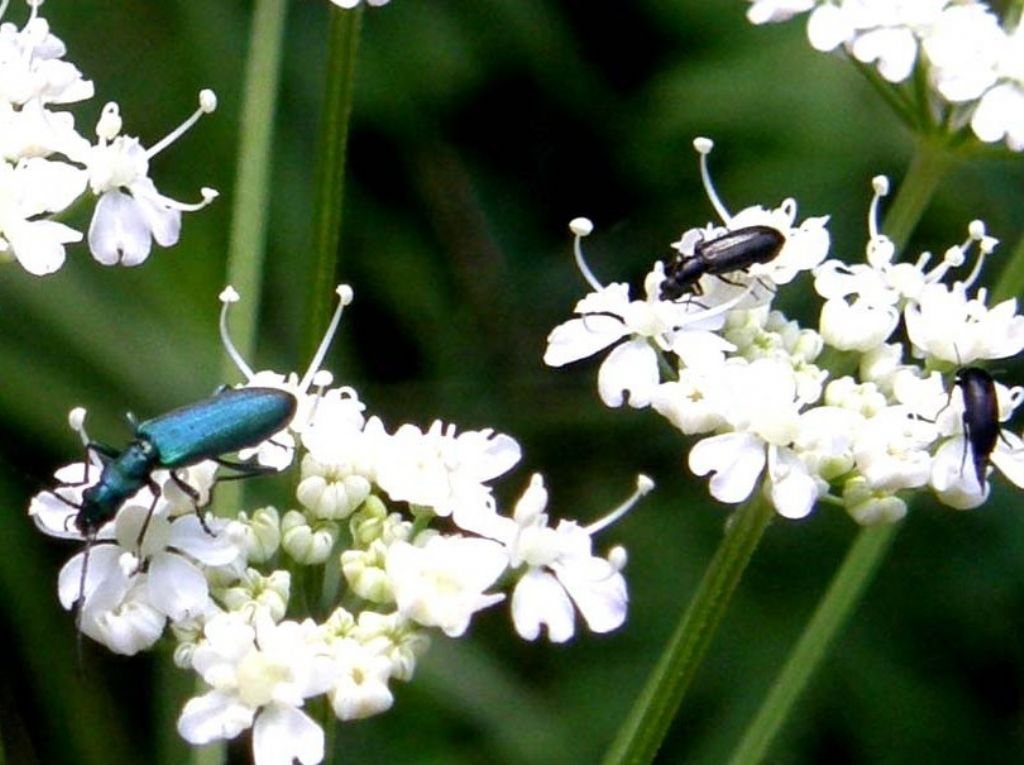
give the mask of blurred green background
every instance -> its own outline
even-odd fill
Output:
[[[684,229],[710,220],[690,142],[698,134],[716,139],[711,169],[730,209],[796,196],[802,215],[832,214],[833,254],[850,259],[862,257],[871,176],[885,172],[897,183],[911,155],[911,139],[847,63],[809,50],[801,22],[759,29],[746,24],[744,2],[539,0],[397,0],[364,16],[339,277],[357,291],[328,365],[390,424],[443,420],[509,432],[524,445],[524,464],[498,491],[507,504],[539,469],[548,477],[553,513],[590,520],[622,500],[640,470],[656,479],[658,490],[598,543],[628,546],[632,612],[624,629],[557,647],[514,639],[504,608],[480,617],[465,641],[438,640],[390,714],[339,728],[345,763],[596,763],[629,708],[719,540],[726,512],[683,467],[688,444],[652,412],[604,409],[595,394],[596,362],[553,371],[540,362],[546,337],[586,289],[571,260],[567,221],[586,214],[598,225],[588,244],[591,265],[604,281],[638,280]],[[56,606],[55,575],[74,547],[38,536],[25,516],[28,499],[81,450],[65,419],[72,405],[88,406],[92,436],[119,445],[130,437],[125,411],[147,417],[206,395],[222,382],[216,329],[235,163],[239,94],[252,7],[235,1],[50,0],[42,9],[74,61],[97,85],[97,98],[75,111],[89,135],[104,101],[119,101],[127,131],[151,145],[192,110],[200,86],[217,90],[220,109],[152,163],[155,182],[167,195],[193,201],[204,184],[221,190],[221,201],[184,221],[181,244],[132,270],[102,268],[79,246],[59,274],[39,281],[11,265],[0,272],[0,494],[3,498],[0,722],[10,763],[182,762],[172,723],[182,700],[155,691],[177,675],[165,655],[118,658],[87,644],[81,673],[75,668],[73,619]],[[769,761],[776,763],[1021,762],[1024,749],[1024,523],[1015,494],[997,477],[992,502],[964,514],[923,502],[916,506],[861,608],[801,702]],[[825,508],[802,523],[776,522],[763,542],[657,762],[718,764],[727,756],[858,529],[845,516]],[[299,347],[308,283],[309,229],[327,0],[298,0],[290,5],[275,147],[268,275],[256,368],[304,369]],[[1022,235],[1022,162],[988,155],[958,167],[943,185],[914,238],[913,249],[939,251],[963,239],[968,221],[983,218],[1008,251]],[[779,296],[785,311],[813,320],[810,286],[805,280]],[[5,19],[23,23],[27,10],[16,0]],[[232,750],[232,762],[247,762],[248,740]],[[1007,364],[1003,381],[1021,380],[1020,369]]]

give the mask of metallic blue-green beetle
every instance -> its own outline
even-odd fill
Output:
[[[154,470],[168,469],[174,482],[196,501],[199,493],[176,475],[175,470],[193,465],[207,459],[220,460],[221,455],[252,447],[266,440],[290,423],[296,409],[296,399],[292,394],[276,388],[241,388],[224,390],[209,398],[140,423],[135,428],[135,440],[121,452],[96,444],[90,444],[90,449],[99,455],[104,464],[98,482],[84,490],[73,524],[84,537],[92,540],[99,528],[114,517],[125,502],[147,485],[153,490],[155,503],[160,489],[151,477]]]

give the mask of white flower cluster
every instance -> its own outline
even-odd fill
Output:
[[[1024,321],[1014,299],[987,308],[985,290],[972,291],[984,258],[996,245],[979,221],[971,224],[968,240],[947,250],[940,264],[929,270],[927,252],[914,263],[897,262],[894,244],[877,229],[878,200],[888,191],[884,178],[876,179],[866,263],[851,265],[825,259],[830,245],[825,218],[795,219],[795,202],[786,199],[775,211],[755,206],[730,216],[711,186],[707,170],[708,139],[695,140],[707,192],[723,223],[687,231],[674,246],[680,253],[666,266],[659,261],[645,279],[646,299],[631,300],[627,284],[600,285],[583,261],[579,239],[591,230],[588,220],[573,221],[577,262],[594,291],[576,303],[575,317],[551,331],[544,361],[557,367],[611,348],[598,373],[598,393],[607,406],[651,407],[684,433],[704,435],[689,454],[689,467],[698,475],[710,475],[710,493],[721,502],[736,503],[747,499],[759,485],[781,516],[804,518],[820,500],[844,507],[859,523],[891,522],[905,515],[907,492],[929,486],[943,503],[956,508],[976,507],[987,498],[989,460],[1017,486],[1024,486],[1024,441],[1001,426],[1024,399],[1024,388],[996,384],[966,393],[952,373],[956,367],[1019,354],[1024,347]],[[785,239],[773,260],[717,275],[706,271],[691,293],[675,301],[662,299],[666,273],[711,252],[718,237],[753,226],[771,226]],[[818,330],[803,327],[770,306],[777,292],[800,271],[813,271],[816,291],[824,300]],[[973,246],[980,252],[978,260],[967,279],[945,283],[950,270],[963,265]],[[831,370],[820,364],[827,345],[835,362]],[[983,370],[969,366],[973,378],[992,380]],[[986,444],[988,430],[999,435],[994,445]],[[895,333],[902,325],[907,344]]]
[[[203,114],[215,110],[217,100],[211,91],[201,91],[198,111],[169,136],[147,150],[137,138],[121,134],[121,122],[117,104],[108,102],[96,127],[97,142],[93,144],[76,131],[74,116],[65,107],[93,98],[94,88],[73,63],[63,60],[67,49],[38,11],[43,0],[29,0],[30,17],[21,29],[11,22],[0,23],[0,258],[16,259],[30,274],[43,275],[57,271],[64,263],[66,245],[82,241],[83,233],[54,219],[90,193],[98,199],[88,233],[88,247],[102,265],[137,265],[148,257],[153,241],[167,248],[178,241],[182,211],[199,209],[218,195],[213,189],[202,189],[203,202],[189,205],[162,196],[148,177],[150,159],[188,129]],[[9,0],[1,0],[0,19],[4,16]]]
[[[809,11],[807,31],[811,46],[824,52],[841,47],[858,62],[876,67],[880,75],[890,83],[908,82],[916,67],[922,68],[937,100],[934,106],[946,121],[948,108],[953,107],[950,123],[956,131],[968,123],[979,140],[990,143],[1004,140],[1013,151],[1024,151],[1024,30],[1016,19],[1012,29],[1005,28],[988,3],[974,0],[752,0],[747,19],[756,24],[787,20],[797,14]]]
[[[281,388],[295,396],[299,405],[288,427],[242,457],[283,470],[299,454],[301,469],[296,508],[282,512],[273,507],[200,521],[182,481],[197,491],[204,504],[215,482],[217,464],[209,460],[177,472],[154,471],[156,498],[148,487],[126,502],[86,549],[73,557],[60,573],[59,594],[64,608],[76,608],[81,631],[118,653],[132,654],[152,646],[170,625],[177,643],[175,662],[201,675],[210,689],[187,702],[177,724],[182,737],[196,745],[233,737],[251,727],[256,765],[317,764],[324,755],[324,732],[302,709],[306,699],[325,694],[336,717],[345,721],[385,712],[392,704],[391,680],[410,680],[433,627],[452,637],[464,635],[476,613],[504,600],[509,588],[513,623],[520,636],[533,641],[545,629],[550,640],[563,643],[575,634],[577,610],[592,631],[602,633],[618,628],[626,618],[625,550],[616,546],[604,558],[593,553],[593,535],[626,512],[653,484],[642,476],[633,497],[604,519],[588,526],[565,520],[552,524],[546,512],[548,494],[540,475],[533,476],[510,517],[500,513],[490,484],[520,461],[520,446],[511,437],[488,430],[461,431],[437,421],[425,431],[408,423],[390,432],[379,418],[366,416],[364,405],[350,387],[331,387],[331,374],[318,370],[352,291],[339,287],[340,306],[308,372],[302,377],[252,371],[238,355],[226,333],[228,305],[238,297],[230,288],[223,293],[222,334],[228,351],[251,385]],[[29,511],[40,529],[51,535],[82,539],[74,530],[84,488],[97,483],[99,460],[89,471],[80,463],[57,470],[58,488],[35,496]],[[323,592],[291,598],[295,574],[304,582],[323,582]],[[299,611],[308,604],[327,617],[318,621]],[[83,435],[81,410],[75,410],[71,422]]]

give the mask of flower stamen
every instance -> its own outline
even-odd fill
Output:
[[[583,238],[589,235],[593,230],[593,224],[589,219],[581,217],[570,221],[569,227],[574,236],[574,257],[577,266],[586,281],[594,291],[601,291],[604,287],[590,269],[583,255],[581,243]]]
[[[873,240],[882,236],[878,223],[879,217],[879,208],[881,199],[888,195],[889,191],[889,182],[887,177],[883,175],[877,175],[872,180],[872,186],[874,193],[869,207],[868,220],[869,238]]]
[[[316,351],[308,369],[299,385],[299,390],[305,393],[317,375],[320,367],[332,342],[340,321],[344,308],[352,302],[354,295],[352,288],[348,285],[341,284],[336,289],[336,293],[339,297],[339,301],[328,327]]]
[[[186,132],[205,114],[211,113],[216,109],[217,99],[213,90],[204,89],[199,92],[199,105],[196,111],[190,116],[177,128],[151,147],[146,150],[147,159],[151,158],[175,141]]]
[[[234,288],[229,285],[219,294],[219,299],[222,303],[222,307],[219,320],[219,331],[222,342],[229,357],[248,382],[253,378],[254,372],[244,360],[231,339],[227,323],[227,316],[229,305],[239,300],[240,296]]]
[[[706,193],[712,205],[719,217],[727,226],[732,217],[718,195],[710,176],[707,158],[714,146],[714,142],[710,139],[705,137],[699,137],[693,140],[694,149],[698,152],[701,178]]]
[[[618,507],[602,518],[584,527],[585,531],[592,536],[616,522],[627,513],[647,494],[655,487],[654,480],[643,474],[637,475],[636,488],[631,496]]]

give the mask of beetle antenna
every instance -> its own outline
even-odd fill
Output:
[[[76,648],[79,671],[83,671],[83,639],[82,622],[85,597],[85,590],[90,553],[95,540],[95,532],[91,532],[86,537],[83,553],[83,559],[80,577],[78,597],[72,607],[75,614],[76,635]]]

